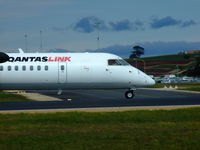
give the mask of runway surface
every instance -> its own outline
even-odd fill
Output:
[[[49,96],[53,96],[62,99],[62,101],[42,101],[16,102],[6,102],[8,103],[2,102],[0,104],[0,111],[5,110],[23,110],[46,109],[56,109],[79,108],[112,107],[121,107],[152,106],[165,106],[188,105],[200,105],[200,94],[194,93],[171,91],[162,91],[146,89],[136,89],[136,95],[134,99],[128,100],[124,98],[124,94],[125,90],[87,90],[89,91],[84,90],[64,91],[61,96],[56,95],[56,91],[36,91]],[[71,98],[71,101],[66,100]],[[36,92],[35,90],[30,92]]]

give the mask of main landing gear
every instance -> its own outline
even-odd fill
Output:
[[[131,89],[129,91],[125,92],[125,97],[128,99],[132,99],[135,95],[135,90]]]
[[[63,91],[61,90],[63,89],[58,89],[57,95],[61,95]]]

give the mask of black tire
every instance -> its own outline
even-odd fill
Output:
[[[134,91],[130,90],[132,91],[128,91],[125,93],[125,97],[128,99],[132,99],[134,96]]]

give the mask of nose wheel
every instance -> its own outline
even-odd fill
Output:
[[[130,90],[125,93],[125,97],[128,99],[132,99],[135,95],[134,90]]]

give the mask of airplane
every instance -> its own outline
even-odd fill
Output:
[[[58,90],[58,94],[62,94],[62,90],[88,89],[128,89],[125,93],[125,97],[128,99],[132,99],[135,95],[135,91],[137,87],[142,87],[154,85],[155,81],[149,76],[143,72],[127,63],[127,62],[120,57],[116,55],[107,53],[87,53],[89,52],[81,53],[24,53],[22,49],[19,49],[19,53],[8,53],[0,52],[0,90]]]

